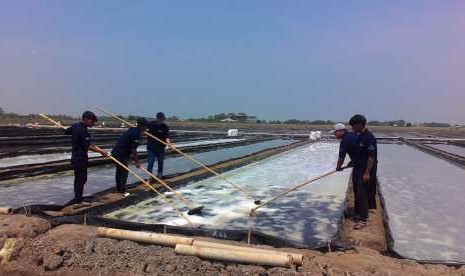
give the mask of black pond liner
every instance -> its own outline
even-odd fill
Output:
[[[405,259],[412,260],[419,263],[424,264],[440,264],[450,266],[459,267],[465,265],[465,262],[461,262],[449,261],[448,262],[436,260],[426,260],[409,258],[397,252],[394,248],[395,241],[389,224],[389,215],[386,208],[386,200],[380,188],[381,184],[378,179],[377,184],[377,192],[378,192],[383,210],[383,222],[385,230],[386,235],[387,247],[387,255],[401,259]],[[402,140],[407,143],[402,144],[408,145],[418,150],[422,151],[431,155],[438,158],[444,159],[447,161],[452,161],[446,156],[442,156],[440,152],[436,151],[430,151],[429,149],[422,147],[415,143],[410,142],[403,139]],[[456,165],[461,166],[461,165],[454,162],[451,162]]]
[[[163,224],[146,224],[115,219],[105,218],[104,215],[111,212],[134,205],[150,198],[157,196],[153,191],[136,190],[129,196],[116,202],[111,203],[98,206],[78,212],[70,216],[62,216],[54,217],[47,214],[46,211],[60,211],[66,206],[73,203],[72,200],[63,206],[57,205],[33,205],[25,207],[32,214],[47,219],[55,226],[66,224],[84,224],[137,231],[144,231],[174,234],[189,236],[199,236],[236,241],[246,241],[250,238],[251,243],[271,245],[275,247],[288,248],[301,248],[318,250],[323,252],[353,250],[354,246],[352,244],[340,241],[340,236],[344,219],[344,212],[342,211],[337,223],[338,232],[329,240],[324,242],[320,241],[311,241],[304,244],[276,236],[269,235],[253,229],[234,230],[210,228],[198,228],[174,226]],[[170,184],[178,188],[189,183],[212,177],[210,174],[206,173]],[[219,173],[247,165],[257,161],[253,159],[234,166],[217,170]],[[281,147],[276,147],[234,159],[218,163],[219,164],[256,155],[262,152],[279,148]],[[306,143],[304,142],[298,142],[282,147],[284,149],[293,149]],[[93,194],[92,197],[101,196],[115,190],[112,188]],[[127,186],[128,190],[142,184],[138,182]],[[12,213],[25,213],[24,208],[17,208]],[[346,209],[347,200],[345,200],[342,210]],[[165,192],[166,188],[157,188],[161,192]]]

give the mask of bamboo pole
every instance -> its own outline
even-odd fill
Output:
[[[242,192],[252,199],[258,204],[260,203],[260,200],[257,200],[253,195],[220,174],[215,171],[211,169],[201,162],[195,159],[189,155],[183,152],[178,149],[173,147],[172,149],[186,158],[199,165],[211,173],[233,186],[238,190]],[[134,126],[135,125],[119,117],[118,115],[99,107],[97,107],[97,109],[113,117],[130,126]],[[146,131],[145,134],[151,138],[165,145],[170,146],[169,144],[155,136]]]
[[[232,245],[228,244],[212,242],[204,241],[194,240],[191,246],[225,249],[236,251],[254,252],[259,253],[271,254],[271,253],[279,255],[288,255],[292,256],[293,262],[295,265],[299,266],[303,265],[303,255],[301,254],[288,252],[278,251],[270,249],[271,250],[265,249],[252,247]]]
[[[293,260],[291,255],[287,255],[275,254],[272,252],[267,253],[263,252],[259,253],[255,252],[238,251],[229,249],[218,248],[202,247],[188,245],[182,244],[177,244],[174,251],[178,254],[194,256],[207,259],[224,261],[244,263],[249,264],[255,264],[269,266],[279,266],[289,268],[293,265]]]
[[[8,207],[0,207],[0,214],[11,214],[12,212],[12,208]]]
[[[153,178],[165,187],[176,195],[183,201],[192,209],[194,209],[196,208],[194,204],[189,200],[183,196],[180,192],[176,191],[169,186],[166,182],[156,176],[152,173],[146,169],[142,167],[139,168],[139,169]]]
[[[159,195],[165,203],[169,204],[175,212],[187,221],[189,225],[193,227],[194,225],[178,208],[168,201],[164,195],[157,190],[151,185],[142,178],[136,173],[127,166],[122,163],[118,160],[102,149],[95,145],[93,145],[96,149],[101,150],[101,151],[106,153],[105,157],[109,158],[110,159],[118,165],[129,172],[130,173],[140,181],[147,186],[153,191]],[[43,114],[38,114],[42,117],[48,120],[58,126],[64,128],[62,129],[67,129],[64,126]]]
[[[250,214],[250,216],[253,216],[256,210],[266,205],[287,194],[304,186],[323,178],[332,174],[336,172],[336,170],[333,170],[314,178],[308,181],[306,181],[294,187],[287,190],[282,193],[277,195],[274,197],[255,207],[251,209]]]
[[[152,243],[158,245],[173,247],[177,244],[184,244],[188,245],[192,244],[193,240],[194,239],[190,238],[179,236],[164,234],[152,233],[136,231],[124,230],[102,227],[97,228],[97,236],[102,237],[112,238],[119,239],[125,239],[140,242],[148,243]]]

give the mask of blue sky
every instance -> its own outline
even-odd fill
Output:
[[[416,122],[428,121],[465,122],[465,1],[275,1],[271,0],[243,1],[142,1],[0,1],[0,106],[8,112],[28,113],[45,112],[77,115],[86,109],[103,106],[122,114],[154,115],[158,110],[184,118],[205,116],[213,113],[242,111],[254,114],[263,119],[319,119],[346,120],[356,112],[377,120],[403,119]]]

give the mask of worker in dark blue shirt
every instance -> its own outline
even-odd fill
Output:
[[[336,168],[336,171],[342,171],[342,166],[344,162],[346,155],[348,154],[351,160],[348,164],[348,168],[353,166],[353,160],[355,159],[358,147],[357,140],[358,139],[357,134],[347,131],[345,125],[341,123],[333,125],[333,131],[331,132],[336,138],[340,140],[339,153],[338,160]]]
[[[137,151],[138,146],[140,141],[141,133],[147,131],[148,122],[144,117],[137,119],[137,126],[129,128],[128,130],[121,135],[111,153],[116,159],[122,163],[127,166],[130,160],[134,162],[137,167],[140,167]],[[123,168],[117,164],[115,177],[116,183],[116,192],[121,194],[126,195],[126,184],[128,176],[128,171]]]
[[[81,208],[90,205],[90,203],[84,201],[83,194],[84,186],[87,180],[88,156],[88,150],[101,153],[105,157],[107,152],[102,151],[91,144],[91,136],[88,131],[88,127],[93,127],[97,119],[96,115],[93,112],[85,111],[82,116],[82,121],[74,124],[65,130],[65,134],[72,136],[72,152],[71,163],[73,167],[74,173],[74,208]]]
[[[375,137],[366,127],[366,118],[362,115],[357,114],[352,117],[349,122],[353,129],[358,135],[357,143],[359,148],[354,162],[353,178],[354,184],[354,190],[357,203],[356,210],[358,217],[358,221],[354,228],[358,229],[362,228],[366,225],[366,221],[368,217],[368,209],[376,209],[376,194],[377,178],[376,174],[377,168],[377,142]]]
[[[163,174],[165,151],[165,144],[150,137],[147,137],[148,164],[147,169],[148,171],[153,172],[153,169],[155,160],[156,158],[158,162],[157,175],[158,178],[163,178]],[[158,112],[156,115],[156,120],[149,123],[148,132],[159,139],[167,144],[172,148],[175,148],[171,143],[169,131],[169,127],[165,123],[165,116],[163,112]]]

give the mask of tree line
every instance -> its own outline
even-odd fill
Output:
[[[220,113],[198,118],[189,118],[185,120],[180,119],[178,116],[171,116],[166,119],[169,121],[179,121],[198,122],[209,123],[220,122],[225,119],[229,118],[233,118],[237,116],[246,116],[247,114],[243,112],[231,112],[229,113]],[[0,107],[0,118],[3,122],[28,123],[41,122],[41,117],[37,114],[22,115],[14,113],[6,113],[2,107]],[[281,120],[257,120],[257,123],[262,124],[292,124],[303,125],[307,124],[314,125],[332,125],[337,123],[331,120],[301,120],[297,119]],[[413,124],[404,120],[381,121],[373,120],[366,123],[371,126],[389,126],[408,127],[412,127]],[[75,117],[65,114],[49,114],[53,117],[63,122],[72,122],[80,119],[79,117]],[[434,122],[425,122],[417,125],[428,127],[451,127],[452,125],[448,123]],[[108,123],[113,125],[119,123],[118,121],[111,117],[105,116],[99,116],[99,121]],[[135,121],[141,116],[133,115],[124,116],[120,114],[119,116],[129,121]],[[146,118],[149,120],[154,120],[154,118]]]

